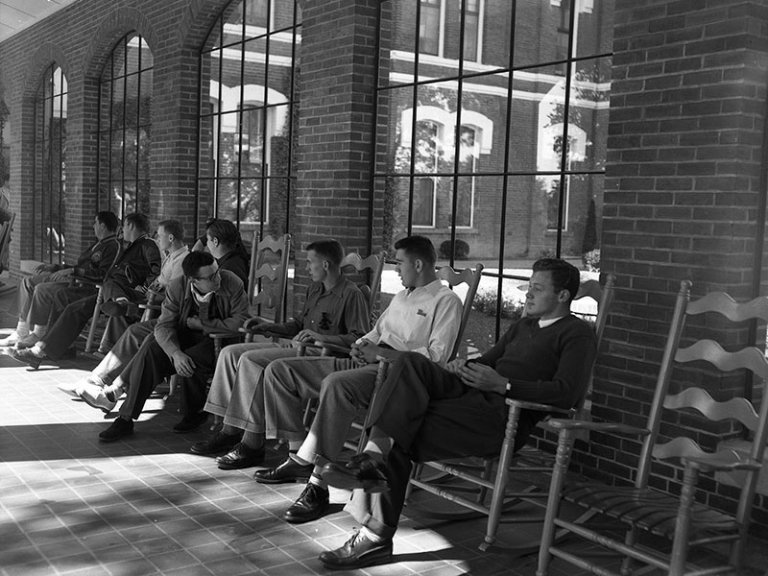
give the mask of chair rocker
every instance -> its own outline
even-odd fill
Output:
[[[537,576],[550,574],[550,563],[554,557],[594,573],[608,576],[620,573],[576,555],[587,546],[566,549],[557,543],[556,531],[585,539],[622,556],[621,574],[637,574],[655,570],[673,576],[692,575],[738,574],[768,431],[768,403],[763,390],[759,415],[749,400],[731,391],[744,383],[726,387],[728,392],[719,394],[717,400],[706,390],[694,384],[709,383],[711,389],[722,388],[725,373],[740,370],[750,372],[763,384],[768,376],[768,362],[762,350],[751,345],[728,353],[714,340],[702,339],[685,348],[679,348],[687,317],[717,313],[735,324],[755,318],[768,321],[768,298],[758,298],[740,305],[724,293],[715,292],[690,303],[691,282],[683,281],[678,295],[646,426],[638,427],[615,423],[553,419],[549,423],[559,433],[556,464],[552,477],[540,550]],[[607,486],[597,481],[565,481],[572,448],[574,430],[586,429],[621,438],[634,436],[642,441],[633,485]],[[738,476],[736,484],[741,490],[736,510],[731,514],[710,507],[696,499],[697,483],[704,475],[711,481],[714,473]],[[734,450],[704,451],[695,441],[708,435],[731,437],[747,429],[752,440],[749,453],[741,456]],[[676,470],[675,477],[681,479],[680,495],[660,491],[650,486],[652,467],[661,465]],[[705,555],[692,555],[691,550],[726,544],[730,546],[729,558],[721,565],[696,566]],[[705,324],[705,318],[699,318],[695,333],[727,335],[734,332],[720,324]],[[579,505],[586,513],[576,520],[568,520],[560,513],[563,500]],[[600,525],[606,518],[624,528],[607,532]],[[650,534],[671,541],[671,548],[649,542]],[[622,446],[632,447],[631,440],[621,440]]]

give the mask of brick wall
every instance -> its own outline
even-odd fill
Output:
[[[712,290],[725,290],[740,299],[752,297],[754,241],[764,223],[758,221],[761,182],[768,67],[768,44],[765,33],[768,9],[764,3],[727,0],[715,3],[668,1],[641,3],[621,0],[616,3],[614,50],[602,241],[602,266],[617,277],[617,299],[606,335],[607,344],[597,366],[595,415],[634,424],[642,423],[647,415],[674,299],[681,279],[692,279],[694,298]],[[639,445],[632,441],[615,442],[597,435],[579,460],[585,467],[626,480],[633,476],[632,462]],[[719,396],[744,385],[741,375],[720,379],[704,371],[694,375],[685,371],[675,376],[697,378]],[[709,483],[705,497],[713,505],[732,505],[737,491]],[[680,482],[672,468],[654,468],[651,484],[675,492]],[[688,334],[719,330],[717,325],[696,324]],[[747,332],[745,328],[729,334],[733,342],[746,340]],[[711,431],[713,435],[702,434],[702,443],[711,446],[721,431]],[[757,519],[768,525],[765,500]],[[666,422],[664,427],[689,426],[688,422]]]
[[[33,167],[29,159],[33,154],[34,96],[46,68],[54,63],[62,67],[68,83],[66,174],[68,190],[66,228],[67,256],[70,261],[91,241],[91,225],[96,206],[97,106],[100,74],[114,44],[126,34],[135,31],[144,37],[153,53],[152,150],[151,157],[152,205],[150,217],[153,223],[168,217],[180,217],[192,238],[195,219],[195,172],[197,148],[198,69],[198,51],[213,22],[227,1],[190,2],[186,0],[122,0],[106,2],[102,0],[82,0],[0,43],[0,80],[10,115],[5,132],[5,142],[10,148],[11,177],[9,183],[12,206],[18,213],[11,253],[13,270],[18,270],[18,259],[31,256],[31,243],[21,241],[25,233],[31,234]]]
[[[381,246],[369,246],[372,236],[368,222],[372,199],[370,179],[372,124],[375,70],[377,59],[375,40],[378,17],[378,0],[307,0],[303,7],[303,21],[297,165],[297,179],[294,194],[296,208],[292,230],[297,251],[317,237],[334,237],[342,243],[347,251],[359,250],[362,255]],[[295,293],[301,294],[308,278],[303,270],[297,270]]]

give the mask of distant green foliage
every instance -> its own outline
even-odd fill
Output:
[[[473,302],[473,310],[491,316],[496,316],[499,304],[499,299],[495,292],[482,291],[478,291]],[[514,320],[518,319],[522,316],[524,304],[510,299],[505,299],[502,295],[501,310],[501,318]]]

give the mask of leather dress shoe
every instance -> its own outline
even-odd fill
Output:
[[[321,553],[319,558],[326,568],[337,569],[354,569],[391,561],[393,547],[391,539],[386,539],[378,542],[374,542],[367,538],[362,531],[356,531],[344,545],[339,548]]]
[[[208,412],[200,412],[198,413],[184,416],[173,428],[174,432],[179,433],[185,433],[193,431],[206,422],[208,418]]]
[[[100,441],[105,442],[113,442],[133,433],[133,429],[134,425],[132,420],[126,420],[119,417],[110,425],[110,427],[100,433],[99,436]]]
[[[217,430],[211,437],[203,441],[197,442],[191,446],[190,451],[195,454],[200,455],[213,455],[218,453],[231,451],[238,443],[241,437],[241,434],[224,434],[221,430]]]
[[[15,346],[19,342],[21,338],[18,333],[18,332],[14,330],[7,336],[1,339],[0,340],[0,347],[10,347]]]
[[[128,308],[126,304],[127,303],[110,300],[103,303],[101,307],[101,311],[105,314],[112,317],[118,317],[125,316],[127,312]]]
[[[224,455],[215,459],[219,468],[224,470],[245,468],[258,465],[263,462],[265,455],[265,447],[255,449],[248,446],[241,442],[238,442],[231,451]]]
[[[313,464],[301,465],[290,457],[276,468],[260,470],[254,474],[254,478],[257,482],[270,484],[283,483],[289,483],[301,481],[306,482],[310,477],[314,468]]]
[[[84,402],[90,406],[101,410],[108,415],[117,403],[114,397],[110,400],[103,388],[95,384],[90,383],[78,388],[78,395]]]
[[[41,338],[33,332],[20,339],[16,342],[15,346],[17,350],[21,350],[33,347]]]
[[[13,358],[29,365],[33,369],[37,370],[46,356],[34,354],[30,348],[26,348],[24,349],[11,349],[10,353]]]
[[[383,462],[375,459],[366,453],[354,455],[351,460],[343,466],[335,463],[328,463],[324,465],[321,474],[323,479],[331,486],[348,490],[361,489],[367,493],[377,493],[389,491],[386,467]]]
[[[283,519],[290,523],[302,523],[318,519],[326,513],[329,507],[329,493],[327,489],[311,483],[308,483],[300,496],[286,511],[283,516]]]

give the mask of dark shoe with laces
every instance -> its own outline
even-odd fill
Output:
[[[101,307],[101,311],[105,314],[112,317],[118,317],[125,316],[128,310],[127,304],[125,302],[121,302],[110,300],[111,301],[104,302]]]
[[[333,569],[356,569],[387,562],[391,562],[393,546],[391,539],[386,539],[378,542],[374,542],[365,536],[362,531],[356,531],[346,543],[339,548],[321,553],[319,558],[326,568]]]
[[[255,449],[248,446],[241,442],[238,442],[231,451],[224,455],[215,459],[219,468],[224,470],[245,468],[259,465],[264,461],[265,455],[265,447]]]
[[[213,455],[218,453],[231,451],[237,444],[241,438],[241,434],[225,434],[219,429],[209,439],[195,443],[191,446],[190,451],[195,454],[202,455]]]
[[[276,468],[260,470],[254,474],[254,479],[258,482],[272,484],[281,483],[304,482],[308,481],[314,468],[313,464],[301,465],[290,457]]]
[[[328,511],[329,505],[329,490],[312,483],[308,483],[300,496],[286,511],[283,516],[284,520],[290,523],[303,523],[315,520],[321,517]]]
[[[323,479],[331,486],[348,490],[361,489],[367,493],[377,493],[389,491],[389,486],[386,467],[384,463],[375,459],[366,453],[354,455],[351,460],[344,465],[333,463],[324,464],[321,474]]]
[[[33,353],[31,348],[25,348],[23,349],[11,349],[10,354],[13,358],[29,365],[32,369],[37,370],[42,362],[45,358],[45,356],[40,356]]]
[[[193,431],[206,422],[208,418],[208,412],[200,412],[192,415],[186,415],[175,425],[173,427],[174,432],[179,433],[185,433]]]
[[[116,418],[110,426],[110,427],[100,433],[99,436],[100,441],[105,442],[114,442],[126,436],[133,434],[134,425],[132,420],[126,420],[122,418]]]

